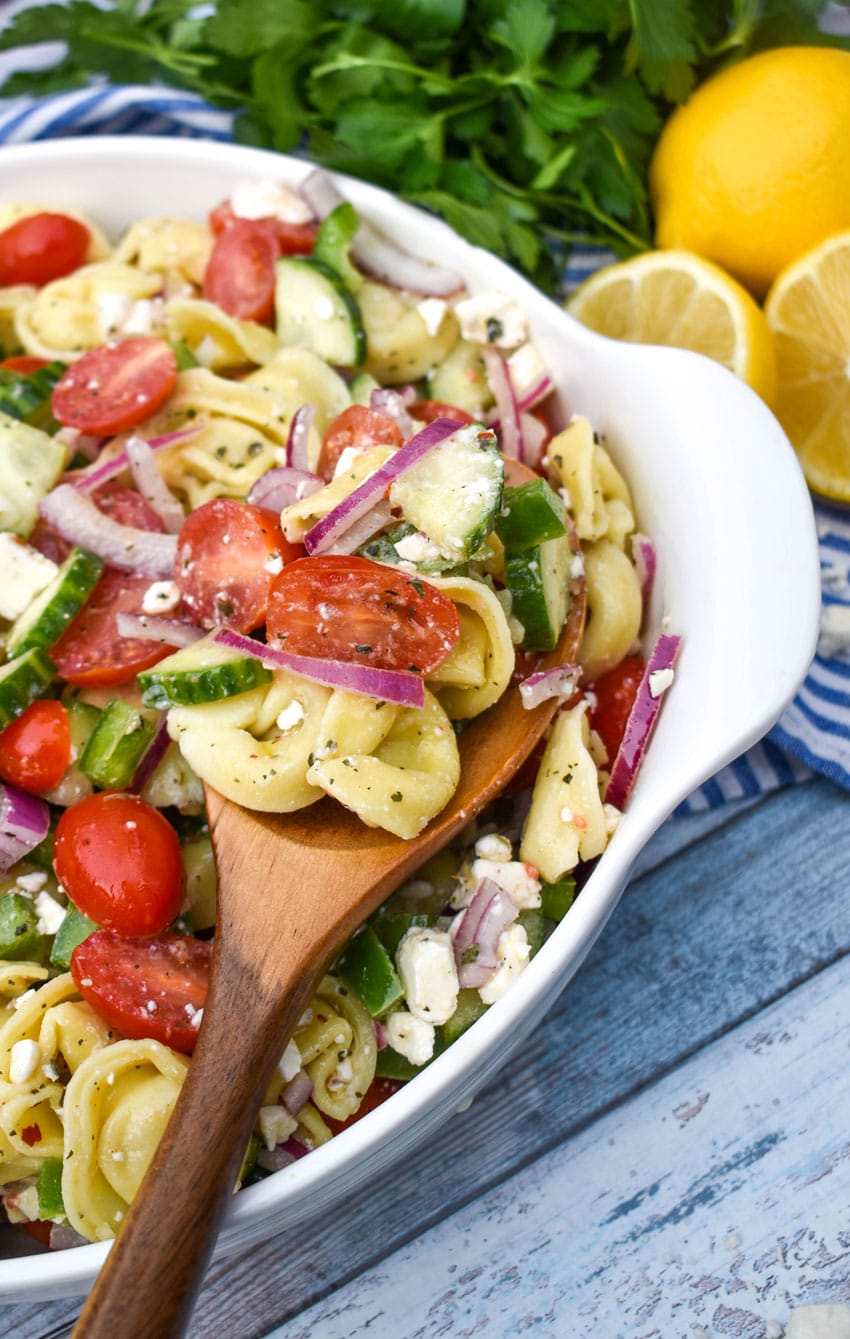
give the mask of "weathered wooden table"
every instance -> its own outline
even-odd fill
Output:
[[[850,797],[819,779],[692,818],[671,820],[657,836],[593,952],[523,1053],[419,1154],[340,1206],[338,1216],[305,1233],[290,1232],[213,1268],[195,1314],[191,1339],[466,1339],[473,1335],[574,1339],[778,1339],[794,1305],[850,1300]],[[0,1332],[8,1339],[58,1339],[75,1320],[78,1301],[0,1307]]]

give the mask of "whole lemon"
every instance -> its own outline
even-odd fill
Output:
[[[672,115],[659,138],[649,171],[650,194],[655,214],[657,247],[688,249],[720,265],[761,298],[779,271],[830,234],[850,228],[850,52],[820,47],[783,47],[752,56],[710,78]]]

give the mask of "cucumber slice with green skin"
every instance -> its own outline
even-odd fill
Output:
[[[98,928],[97,924],[71,904],[54,937],[49,960],[51,965],[63,971],[69,970],[73,950]]]
[[[564,917],[575,899],[576,889],[575,877],[569,875],[555,883],[542,882],[541,887],[541,908],[544,918],[558,922]]]
[[[507,487],[504,492],[504,505],[496,521],[496,532],[507,550],[522,550],[568,533],[564,513],[564,504],[545,479],[540,478],[516,487]]]
[[[481,999],[477,989],[462,989],[458,995],[458,1002],[455,1011],[449,1019],[437,1029],[440,1046],[444,1047],[455,1040],[483,1015],[487,1007]]]
[[[505,582],[512,596],[511,613],[524,628],[523,647],[527,650],[550,650],[554,648],[565,620],[569,604],[569,586],[574,555],[568,534],[518,552],[505,552]]]
[[[387,565],[398,565],[403,563],[407,570],[412,567],[423,574],[445,575],[450,573],[454,575],[463,574],[466,564],[458,564],[454,559],[441,554],[439,550],[429,551],[434,546],[429,546],[426,540],[422,550],[429,555],[414,560],[409,556],[404,556],[405,548],[400,552],[397,546],[399,542],[414,536],[418,533],[415,527],[407,522],[403,522],[386,533],[376,536],[357,549],[357,554]]]
[[[520,910],[516,921],[525,931],[530,948],[530,956],[533,957],[541,948],[545,938],[545,918],[541,908],[527,908]]]
[[[187,706],[203,704],[234,696],[271,682],[274,674],[255,657],[242,655],[215,643],[213,632],[190,646],[183,648],[136,676],[145,706],[162,709],[171,706]]]
[[[19,893],[11,892],[0,897],[0,958],[12,961],[41,961],[46,955],[47,940],[38,930],[38,916],[32,901]]]
[[[36,522],[38,502],[53,488],[65,466],[66,449],[64,444],[38,428],[22,422],[7,414],[0,412],[0,528],[10,530],[25,538],[30,534]]]
[[[7,640],[7,652],[13,657],[35,647],[50,649],[82,607],[103,571],[103,559],[84,548],[76,547],[71,551],[54,578],[12,625]]]
[[[356,294],[363,282],[363,277],[350,260],[351,245],[360,225],[360,221],[354,206],[349,202],[342,202],[324,218],[317,234],[312,254],[313,260],[321,262],[337,274],[349,291]]]
[[[480,418],[493,401],[479,345],[461,339],[447,355],[426,377],[427,397],[461,409],[475,417]]]
[[[66,369],[66,364],[55,360],[29,374],[16,373],[10,369],[0,368],[0,411],[18,420],[29,421],[42,417],[39,411],[46,410],[44,417],[50,419],[50,402],[53,389]]]
[[[299,346],[311,350],[334,367],[357,367],[365,361],[367,352],[366,334],[357,302],[340,277],[327,265],[310,257],[284,257],[277,260],[276,307],[276,327],[279,340],[285,346]]]
[[[349,387],[352,403],[366,407],[370,407],[372,390],[380,389],[380,384],[368,371],[357,374],[352,380]]]
[[[466,561],[478,551],[493,528],[503,500],[504,462],[492,432],[477,425],[465,425],[440,442],[418,462],[395,480],[390,489],[390,503],[401,508],[404,518],[418,529],[454,564]]]
[[[131,783],[137,767],[155,732],[155,721],[120,698],[114,698],[103,710],[79,760],[79,769],[95,786],[104,789],[125,789]]]
[[[0,668],[0,731],[18,716],[34,701],[46,693],[56,675],[56,667],[43,649],[35,647],[11,660]]]
[[[375,1076],[379,1078],[386,1078],[400,1080],[409,1080],[421,1072],[424,1066],[416,1066],[391,1047],[387,1045],[377,1052]]]

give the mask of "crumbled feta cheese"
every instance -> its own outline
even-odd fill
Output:
[[[142,613],[149,615],[165,614],[175,611],[181,602],[181,591],[179,586],[174,580],[160,580],[152,583],[145,591],[142,601]]]
[[[259,1130],[267,1149],[271,1150],[278,1144],[283,1143],[292,1135],[297,1127],[297,1120],[281,1105],[268,1105],[260,1108],[257,1121]]]
[[[444,1024],[456,1010],[459,987],[452,943],[447,932],[428,927],[411,927],[401,939],[396,954],[396,963],[410,1013],[416,1018],[434,1024]]]
[[[437,335],[442,325],[448,306],[447,302],[439,298],[432,297],[424,299],[417,304],[417,310],[422,318],[428,335],[433,337]]]
[[[426,535],[420,532],[414,532],[397,541],[394,546],[400,558],[407,562],[414,563],[437,560],[443,556],[439,547]]]
[[[272,552],[266,559],[263,565],[263,570],[272,575],[277,575],[283,570],[283,556],[278,552]]]
[[[58,565],[8,530],[0,533],[0,617],[10,621],[16,619],[55,577],[58,571]]]
[[[305,720],[306,714],[302,704],[298,699],[294,699],[277,715],[276,722],[278,729],[285,733],[297,727]]]
[[[268,179],[257,181],[248,180],[237,183],[230,195],[231,209],[236,217],[246,219],[275,218],[292,223],[310,223],[314,216],[312,211],[303,198],[280,182]]]
[[[528,332],[525,312],[517,303],[503,294],[491,291],[485,291],[455,303],[454,311],[459,321],[463,338],[476,342],[495,345],[501,348],[513,348],[526,342]]]
[[[290,1039],[278,1063],[278,1069],[284,1080],[288,1082],[296,1076],[301,1069],[302,1059],[299,1049],[294,1040]]]
[[[547,374],[547,370],[541,354],[534,344],[528,342],[520,345],[508,358],[508,367],[512,384],[519,398],[543,381]]]
[[[479,838],[474,845],[475,855],[483,860],[498,861],[510,861],[512,857],[512,845],[509,839],[496,833],[489,833]]]
[[[338,459],[334,468],[334,478],[340,477],[351,469],[355,462],[363,453],[368,448],[355,445],[349,445],[343,449]]]
[[[650,696],[655,699],[661,696],[672,684],[674,680],[674,670],[671,668],[653,670],[649,675],[648,684]]]
[[[38,1190],[36,1185],[31,1185],[19,1190],[2,1195],[3,1206],[10,1223],[34,1222],[39,1219],[40,1214]]]
[[[122,329],[132,310],[134,303],[132,296],[127,292],[101,292],[97,297],[96,302],[102,338],[105,340]]]
[[[823,605],[820,618],[820,630],[817,648],[818,655],[826,659],[846,655],[850,649],[850,606],[838,604]]]
[[[611,804],[605,803],[603,806],[603,811],[606,835],[611,836],[615,832],[621,821],[623,816],[622,811]]]
[[[121,328],[122,335],[148,335],[153,334],[162,329],[164,322],[164,303],[160,297],[150,299],[141,299],[134,302],[130,311]]]
[[[36,1041],[24,1038],[17,1041],[12,1045],[9,1066],[9,1080],[11,1084],[25,1083],[32,1077],[41,1063],[42,1058],[40,1046]]]
[[[30,896],[36,894],[46,886],[48,879],[46,872],[42,871],[31,871],[33,872],[19,874],[16,879],[16,885],[18,889],[25,894]]]
[[[433,1024],[401,1010],[397,1010],[389,1014],[385,1020],[383,1026],[389,1045],[412,1064],[418,1066],[426,1063],[433,1055],[435,1036],[435,1029]]]
[[[471,867],[471,875],[476,884],[483,878],[490,878],[502,889],[507,892],[519,910],[541,906],[540,883],[535,867],[521,861],[499,861],[491,859],[475,859]]]
[[[497,957],[499,965],[493,975],[478,991],[483,1004],[492,1004],[505,992],[527,965],[530,955],[530,947],[524,927],[515,923],[501,932],[497,947]]]
[[[65,918],[66,909],[49,894],[45,889],[37,893],[34,900],[35,909],[38,917],[37,926],[38,933],[44,935],[55,935]]]

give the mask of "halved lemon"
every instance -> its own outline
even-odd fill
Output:
[[[786,268],[778,277],[768,295],[765,312],[774,336],[779,378],[775,410],[800,459],[806,479],[813,490],[835,501],[850,502],[850,232],[842,232],[826,240]]]
[[[718,267],[684,250],[655,250],[604,268],[590,277],[567,302],[567,310],[581,322],[604,335],[628,341],[677,347],[699,352],[725,365],[754,389],[770,405],[776,393],[776,367],[772,336],[763,312],[744,288]]]

